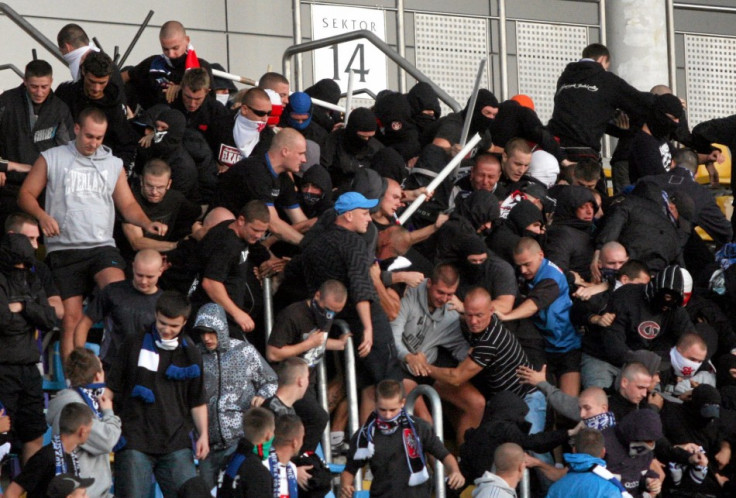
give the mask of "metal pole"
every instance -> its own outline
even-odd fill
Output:
[[[530,485],[530,476],[529,469],[525,467],[521,482],[520,483],[520,494],[519,498],[531,498]]]
[[[599,0],[598,4],[599,22],[600,27],[599,30],[599,36],[601,44],[606,45],[607,41],[607,27],[606,4],[606,0]],[[610,136],[606,134],[603,138],[603,145],[601,157],[609,157],[612,155],[611,150],[612,149]]]
[[[10,19],[14,23],[34,39],[38,43],[66,66],[68,65],[56,44],[49,39],[40,31],[12,8],[5,3],[0,3],[0,11]]]
[[[301,44],[302,40],[301,23],[301,0],[293,0],[292,4],[293,18],[294,32],[293,37],[295,45]],[[303,88],[302,71],[302,59],[301,54],[297,54],[295,62],[295,68],[293,80],[293,86],[295,91],[299,91]],[[283,76],[288,78],[288,74]]]
[[[155,11],[150,10],[147,15],[143,22],[139,28],[118,64],[118,68],[122,68],[124,64],[134,47],[137,43],[140,37],[150,21]]]
[[[669,80],[669,85],[673,94],[677,94],[676,60],[675,45],[674,5],[674,0],[667,0],[666,6],[667,26],[667,42],[668,58]]]
[[[325,411],[325,412],[329,413],[329,407],[327,387],[327,376],[324,356],[317,365],[317,375],[318,395],[320,403]],[[331,444],[331,430],[329,416],[327,422],[322,438],[322,445],[324,460],[328,463],[332,461]]]
[[[337,105],[312,97],[311,99],[313,104],[328,109],[340,112],[346,112],[346,109],[343,108]]]
[[[215,69],[211,69],[213,76],[231,80],[237,82],[245,84],[251,86],[255,86],[258,84],[255,80],[245,77],[222,71]]]
[[[273,325],[273,317],[272,296],[271,292],[272,282],[271,277],[265,277],[263,280],[263,295],[264,313],[265,335],[266,343],[267,343],[271,333]]]
[[[454,169],[481,139],[480,135],[476,133],[468,142],[462,150],[451,160],[431,183],[426,188],[427,192],[433,192],[439,185]],[[421,194],[402,214],[399,219],[399,223],[403,225],[426,199],[426,194]]]
[[[404,18],[405,14],[404,7],[404,0],[397,0],[397,11],[396,15],[397,31],[397,46],[399,55],[403,58],[407,57],[405,53],[406,49],[404,27]],[[399,65],[398,72],[398,77],[399,91],[402,93],[406,93],[407,84],[406,73]]]
[[[346,392],[349,406],[348,411],[348,432],[346,439],[350,440],[355,433],[360,429],[360,424],[358,406],[358,397],[355,355],[353,347],[353,338],[349,336],[345,344],[345,348],[344,352],[345,356],[345,376]],[[344,320],[336,320],[332,323],[339,328],[343,334],[350,333],[350,329]],[[356,491],[362,491],[362,473],[360,470],[356,472],[354,487]]]
[[[344,121],[345,125],[347,125],[351,111],[352,99],[352,94],[354,82],[354,73],[351,69],[348,74],[348,79],[347,92],[345,106],[345,112]]]
[[[467,140],[474,111],[483,74],[487,60],[487,57],[483,57],[480,61],[474,86],[468,105],[461,135],[460,142],[459,141],[461,147],[465,146]]]
[[[411,391],[407,397],[406,402],[406,411],[412,414],[416,401],[420,395],[428,396],[430,402],[434,428],[435,433],[439,440],[443,442],[443,416],[441,400],[436,390],[432,387],[428,385],[419,385]],[[435,459],[435,498],[445,498],[446,495],[445,490],[444,464],[440,461]]]
[[[506,9],[505,0],[498,0],[499,18],[499,41],[500,63],[500,68],[499,75],[501,83],[501,101],[505,101],[508,97],[508,83],[507,79],[508,75],[507,45],[506,20]]]

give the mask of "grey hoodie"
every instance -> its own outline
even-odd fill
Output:
[[[230,338],[225,310],[215,303],[207,303],[200,308],[193,328],[205,328],[217,332],[218,344],[214,351],[207,350],[203,344],[199,345],[202,355],[206,396],[208,405],[209,446],[214,450],[224,449],[234,444],[243,436],[242,425],[242,415],[249,408],[254,395],[267,399],[275,395],[277,384],[277,375],[252,345],[246,341]]]
[[[103,410],[101,419],[94,417],[91,432],[86,442],[79,447],[77,451],[81,477],[94,477],[95,483],[87,489],[87,493],[90,498],[105,498],[110,496],[109,491],[112,485],[112,474],[110,466],[110,454],[120,438],[121,432],[121,419],[110,410]],[[59,418],[63,407],[70,403],[86,403],[81,395],[74,389],[66,389],[59,392],[49,403],[46,416],[47,423],[52,426],[54,435],[59,433]]]
[[[503,498],[507,497],[516,498],[516,493],[515,489],[511,488],[505,480],[498,476],[486,470],[483,475],[475,480],[475,489],[472,493],[472,497],[477,498]]]

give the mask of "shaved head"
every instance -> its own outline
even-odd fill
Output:
[[[151,249],[144,249],[137,252],[133,263],[139,263],[145,265],[156,265],[160,266],[164,263],[161,255],[158,251]]]
[[[160,30],[159,38],[163,40],[175,38],[179,36],[186,36],[186,32],[184,26],[179,22],[174,20],[170,20],[163,24]]]
[[[217,207],[208,213],[205,217],[203,221],[203,226],[206,228],[210,228],[224,221],[229,220],[234,220],[236,217],[232,212],[225,208],[221,207]]]
[[[305,138],[300,132],[292,128],[283,128],[272,140],[271,150],[278,151],[285,147],[290,148],[296,148],[303,144],[306,146]]]
[[[517,444],[509,442],[499,445],[494,453],[494,464],[496,468],[496,473],[501,474],[515,471],[520,466],[524,459],[525,454],[523,448]]]

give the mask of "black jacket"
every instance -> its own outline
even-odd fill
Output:
[[[502,391],[493,397],[486,406],[486,410],[481,425],[477,428],[467,429],[465,436],[465,442],[460,448],[460,468],[467,481],[472,481],[479,477],[487,470],[492,468],[495,449],[502,444],[512,442],[520,445],[523,449],[543,453],[551,450],[566,441],[568,437],[565,429],[537,433],[532,435],[528,433],[531,426],[524,418],[529,410],[526,404],[519,396],[508,391]]]
[[[585,187],[573,186],[559,189],[553,222],[547,230],[544,248],[546,258],[558,265],[564,272],[575,271],[585,280],[589,280],[590,274],[590,265],[595,249],[592,236],[593,230],[593,223],[577,219],[576,212],[577,208],[589,202],[595,207],[596,201],[591,191]]]
[[[84,95],[83,80],[62,83],[57,89],[56,95],[66,103],[75,121],[82,109],[89,107],[96,107],[104,112],[108,123],[103,143],[111,148],[114,155],[122,159],[126,166],[131,164],[134,160],[138,138],[127,120],[127,115],[124,92],[111,79],[105,87],[103,97],[98,100],[93,100]]]
[[[537,144],[543,150],[553,155],[561,162],[566,157],[551,133],[545,128],[534,110],[521,106],[517,101],[509,100],[499,104],[497,114],[489,128],[494,145],[504,147],[508,141],[516,137],[520,137]]]
[[[558,80],[554,103],[553,115],[548,124],[549,130],[560,139],[560,144],[564,147],[588,147],[599,152],[601,146],[600,142],[608,123],[612,119],[617,108],[623,109],[631,116],[646,114],[654,95],[644,92],[640,92],[616,75],[605,70],[601,64],[591,60],[581,60],[568,64]]]
[[[596,239],[597,248],[610,241],[617,241],[626,247],[630,258],[642,261],[652,271],[659,271],[669,264],[681,262],[682,244],[679,229],[666,213],[666,205],[662,196],[661,188],[650,182],[639,182],[633,192],[620,203],[614,206],[604,225]]]
[[[0,95],[0,156],[11,161],[32,165],[43,151],[66,143],[74,137],[74,122],[67,105],[51,91],[40,108],[35,126],[31,127],[29,111],[30,103],[25,86],[22,83],[19,87],[6,91]]]
[[[334,188],[338,190],[338,195],[347,191],[351,181],[359,169],[370,167],[372,156],[384,146],[374,137],[363,143],[359,149],[351,151],[346,144],[346,131],[344,127],[330,134],[326,139],[321,151],[320,164],[327,169],[330,174]]]
[[[220,476],[217,488],[217,498],[260,498],[273,496],[273,485],[270,472],[263,464],[259,456],[253,453],[254,445],[246,439],[241,439],[235,452],[230,458],[227,465],[220,472]],[[238,469],[230,468],[230,464],[240,455],[245,456]]]

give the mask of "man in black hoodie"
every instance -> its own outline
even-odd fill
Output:
[[[506,219],[500,224],[494,227],[493,231],[486,239],[486,243],[491,250],[510,264],[514,264],[513,250],[521,237],[531,237],[539,240],[544,233],[545,229],[543,213],[535,204],[528,200],[523,199],[511,208]]]
[[[72,116],[76,120],[80,112],[86,107],[96,107],[101,109],[107,117],[108,128],[102,143],[112,149],[114,155],[121,158],[127,167],[134,161],[137,138],[127,119],[124,90],[117,85],[115,81],[111,79],[115,66],[111,58],[106,53],[90,51],[85,58],[81,65],[81,77],[79,81],[62,83],[57,89],[57,96],[67,104]]]
[[[55,311],[49,304],[40,282],[32,270],[34,251],[28,238],[23,234],[9,233],[0,242],[0,353],[0,399],[6,414],[12,418],[14,435],[23,446],[23,463],[42,447],[42,437],[46,429],[43,407],[42,379],[36,365],[39,357],[35,338],[37,329],[50,330],[55,324]]]
[[[434,124],[441,116],[441,109],[438,96],[430,84],[423,82],[419,82],[407,93],[407,99],[411,108],[411,121],[415,125],[419,132],[420,144],[422,148],[433,140],[430,131]]]
[[[550,131],[558,138],[569,159],[574,162],[584,157],[600,158],[601,139],[609,122],[614,116],[616,109],[622,109],[631,115],[646,111],[650,106],[651,94],[638,91],[619,77],[609,72],[610,56],[608,49],[603,45],[596,43],[586,46],[583,51],[581,60],[568,64],[558,81],[553,114],[548,124]]]

